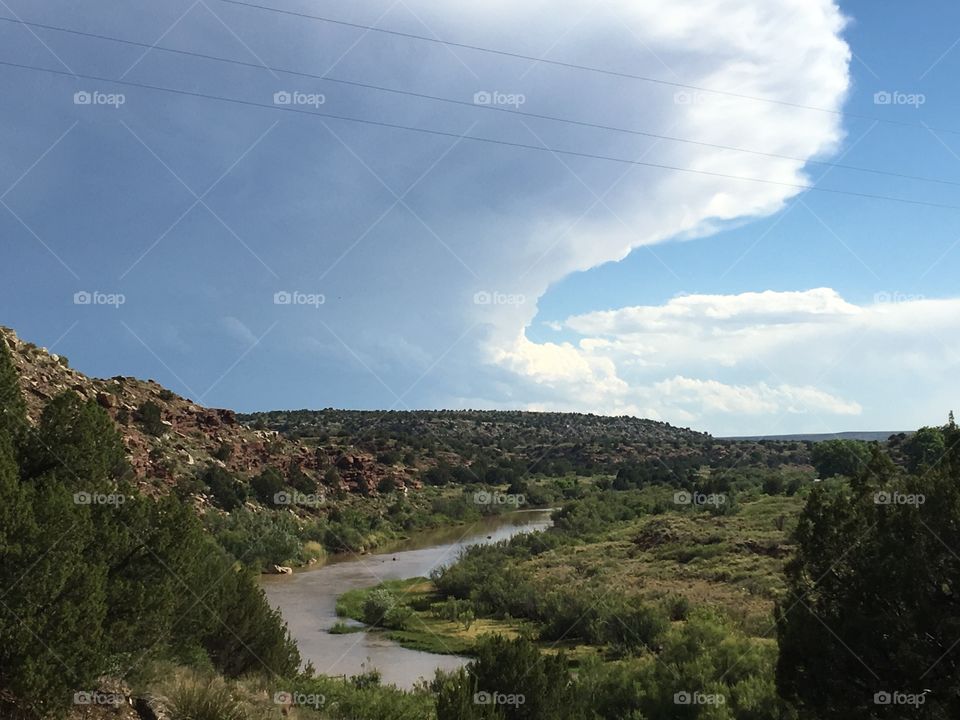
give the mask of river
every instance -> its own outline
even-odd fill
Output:
[[[380,671],[384,683],[410,689],[421,678],[432,679],[435,669],[453,670],[469,662],[467,658],[406,649],[386,638],[383,632],[365,632],[337,635],[327,632],[338,620],[335,609],[337,597],[349,590],[376,585],[383,581],[429,575],[431,569],[454,562],[461,551],[468,546],[500,541],[521,533],[544,529],[550,525],[550,510],[527,510],[509,513],[468,525],[425,532],[373,554],[335,556],[322,566],[286,576],[264,576],[263,586],[269,602],[281,611],[298,646],[304,662],[311,661],[319,674],[352,676],[372,668]]]

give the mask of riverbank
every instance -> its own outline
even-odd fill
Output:
[[[487,633],[496,632],[507,637],[516,637],[520,632],[519,625],[497,620],[476,621],[474,617],[456,613],[455,609],[444,617],[426,612],[432,604],[440,599],[432,582],[423,576],[401,580],[384,582],[373,587],[351,590],[339,597],[336,607],[338,616],[348,618],[364,625],[369,632],[382,632],[390,639],[406,648],[439,654],[473,655],[477,637]],[[378,596],[391,598],[393,607],[410,608],[402,627],[389,627],[389,618],[377,617],[376,601]]]
[[[327,562],[284,576],[262,576],[261,584],[271,605],[280,611],[298,645],[304,662],[311,662],[319,674],[352,676],[375,669],[381,672],[384,683],[392,683],[403,688],[412,688],[421,678],[432,678],[436,669],[455,670],[468,662],[467,656],[448,651],[442,654],[416,647],[410,639],[407,647],[379,632],[362,631],[339,634],[329,632],[344,619],[336,611],[337,599],[351,590],[368,589],[383,582],[405,580],[412,577],[427,577],[434,568],[452,563],[468,546],[497,542],[521,533],[537,531],[550,527],[552,509],[516,511],[482,519],[464,526],[450,527],[419,533],[408,540],[387,545],[374,553],[363,555],[331,555]]]
[[[788,528],[799,509],[799,499],[786,497],[760,497],[744,502],[733,516],[703,512],[642,512],[631,521],[543,538],[532,543],[517,541],[509,547],[477,547],[462,562],[438,574],[383,582],[374,586],[347,591],[336,604],[338,614],[410,649],[477,657],[484,634],[529,639],[541,652],[554,653],[563,648],[573,665],[598,654],[613,659],[653,643],[672,624],[685,622],[696,610],[708,607],[722,611],[733,630],[761,642],[771,625],[774,602],[782,591],[782,563],[788,552]],[[605,588],[616,586],[621,591],[616,597],[605,595]],[[653,504],[662,490],[645,493]],[[557,516],[562,528],[569,518]]]
[[[521,619],[505,618],[478,618],[462,603],[455,600],[444,601],[431,580],[425,577],[417,577],[387,582],[371,587],[352,590],[341,595],[336,605],[337,615],[357,624],[344,624],[343,631],[380,633],[392,641],[407,649],[442,655],[476,656],[481,638],[490,635],[499,635],[510,640],[519,637],[536,638],[534,625]],[[596,649],[576,642],[538,642],[539,649],[548,653],[565,652],[573,665],[586,656],[596,654]],[[378,596],[390,598],[392,607],[407,608],[402,627],[391,627],[377,617],[376,600]]]

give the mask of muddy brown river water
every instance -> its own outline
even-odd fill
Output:
[[[384,683],[410,689],[419,679],[431,679],[437,668],[451,670],[464,665],[469,659],[458,656],[436,654],[403,648],[380,633],[363,632],[339,635],[327,632],[339,619],[335,613],[336,598],[348,590],[372,586],[383,581],[429,575],[432,569],[454,562],[463,549],[471,545],[500,541],[521,533],[542,530],[550,526],[550,510],[528,510],[509,513],[472,524],[422,533],[411,539],[369,555],[335,557],[324,565],[288,576],[264,576],[263,586],[270,603],[281,611],[299,648],[304,662],[311,661],[317,672],[329,675],[353,675],[375,668],[381,672]]]

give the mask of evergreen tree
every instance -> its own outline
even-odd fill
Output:
[[[16,378],[4,347],[0,343],[0,395],[8,412],[0,416],[0,717],[7,717],[5,702],[38,716],[60,716],[75,692],[94,689],[99,675],[120,672],[156,656],[207,663],[233,675],[249,672],[291,676],[298,670],[299,655],[277,612],[271,609],[252,575],[239,570],[202,527],[192,509],[173,498],[154,500],[138,495],[126,481],[129,474],[122,441],[107,413],[73,393],[61,394],[47,405],[35,429],[27,428]]]
[[[814,443],[811,452],[811,460],[821,478],[828,478],[838,475],[852,477],[862,474],[866,463],[870,457],[870,447],[868,443],[856,440],[835,439]]]
[[[18,375],[11,356],[6,340],[0,334],[0,435],[7,435],[15,445],[26,428],[26,412],[25,403],[18,382]]]
[[[47,404],[36,427],[28,436],[26,457],[21,471],[35,482],[57,482],[78,492],[95,493],[109,493],[117,489],[119,481],[130,476],[123,444],[114,424],[108,415],[94,401],[86,401],[70,390],[57,396]]]
[[[903,450],[907,460],[908,469],[912,472],[922,472],[938,463],[946,451],[942,428],[923,427],[903,442]]]
[[[914,712],[918,718],[960,717],[960,622],[957,599],[960,588],[960,560],[955,549],[960,546],[960,431],[946,427],[944,431],[948,452],[942,461],[922,476],[900,476],[886,457],[878,451],[848,490],[819,487],[811,495],[796,530],[797,556],[787,566],[788,594],[776,608],[780,651],[777,676],[780,693],[797,704],[803,718],[900,718]],[[917,705],[884,701],[898,693],[901,699],[923,697]]]

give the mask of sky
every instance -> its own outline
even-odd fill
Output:
[[[149,377],[202,404],[248,411],[288,408],[489,408],[571,411],[649,417],[722,435],[909,429],[943,421],[956,403],[960,321],[960,101],[954,80],[960,70],[960,6],[940,0],[920,4],[817,0],[576,0],[565,2],[374,0],[346,5],[325,0],[168,0],[163,3],[0,0],[0,322],[91,375]]]

